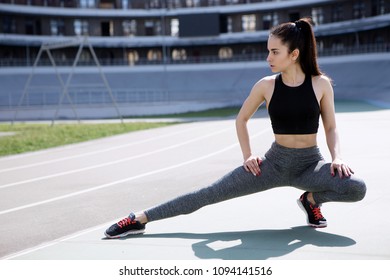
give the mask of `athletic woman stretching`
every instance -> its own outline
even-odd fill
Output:
[[[192,213],[204,206],[234,198],[283,186],[291,186],[305,191],[298,200],[298,204],[306,214],[308,225],[315,227],[327,227],[327,222],[320,210],[321,204],[332,201],[351,202],[362,200],[366,192],[365,183],[354,176],[354,172],[341,158],[338,132],[336,127],[333,90],[330,79],[321,72],[317,64],[316,43],[310,19],[304,18],[294,22],[284,23],[271,29],[269,37],[267,61],[274,75],[263,78],[255,84],[236,118],[236,129],[244,160],[243,166],[237,168],[209,186],[184,195],[150,209],[131,214],[106,230],[105,235],[109,238],[117,238],[132,234],[144,233],[146,223],[179,215]],[[262,159],[252,154],[247,126],[248,121],[264,101],[268,110],[275,138],[274,142]],[[325,163],[317,145],[317,135],[320,115],[323,123],[327,143],[332,159],[331,163]]]

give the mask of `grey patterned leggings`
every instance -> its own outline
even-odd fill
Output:
[[[357,178],[353,175],[348,178],[340,178],[337,174],[333,178],[330,173],[330,163],[325,162],[317,146],[303,149],[287,148],[274,142],[271,147],[264,157],[261,166],[261,176],[254,176],[250,173],[245,171],[243,166],[238,167],[209,186],[181,196],[152,208],[145,211],[145,214],[149,222],[184,214],[189,214],[205,206],[234,198],[259,192],[282,186],[291,186],[306,191],[312,192],[314,199],[318,204],[332,201],[347,202],[355,202],[363,199],[366,192],[366,186],[363,180]]]

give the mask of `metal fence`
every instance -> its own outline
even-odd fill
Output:
[[[93,105],[103,105],[112,106],[112,101],[106,89],[98,88],[75,88],[69,91],[65,97],[61,100],[62,91],[59,89],[42,88],[36,89],[27,93],[21,101],[22,92],[8,92],[0,94],[0,110],[21,108],[41,107],[39,108],[51,107],[60,105],[65,107],[70,105],[83,107]],[[145,103],[149,104],[168,103],[172,101],[177,102],[188,102],[201,100],[205,102],[227,101],[232,102],[236,100],[241,100],[248,90],[244,89],[237,89],[233,90],[228,93],[209,90],[192,92],[186,91],[186,94],[182,94],[182,90],[178,90],[146,89],[117,89],[112,89],[112,93],[118,105],[135,104]]]
[[[136,61],[130,61],[126,59],[105,59],[99,58],[100,64],[106,66],[126,66],[149,65],[164,65],[191,64],[214,63],[239,62],[252,61],[264,61],[268,55],[265,51],[261,53],[247,54],[236,54],[229,58],[220,58],[217,56],[188,56],[184,59],[174,60],[169,57],[158,60],[149,60],[146,58],[140,58]],[[345,55],[360,54],[384,52],[390,52],[390,43],[383,43],[379,44],[369,44],[350,47],[324,48],[318,50],[318,57]],[[35,60],[3,58],[0,61],[0,67],[28,67],[33,65],[34,61]],[[70,66],[74,63],[74,59],[56,60],[56,66]],[[39,62],[38,66],[53,66],[49,58],[42,57]],[[77,65],[80,66],[88,66],[95,65],[95,61],[91,60],[80,60]]]

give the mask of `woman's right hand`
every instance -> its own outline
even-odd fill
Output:
[[[247,172],[251,172],[254,176],[259,176],[261,175],[261,171],[260,166],[262,162],[261,158],[257,157],[251,155],[245,160],[243,165],[245,169]]]

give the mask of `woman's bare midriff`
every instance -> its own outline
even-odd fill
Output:
[[[290,148],[305,148],[312,147],[317,145],[317,134],[294,135],[277,134],[275,134],[275,139],[276,143],[282,146]]]

